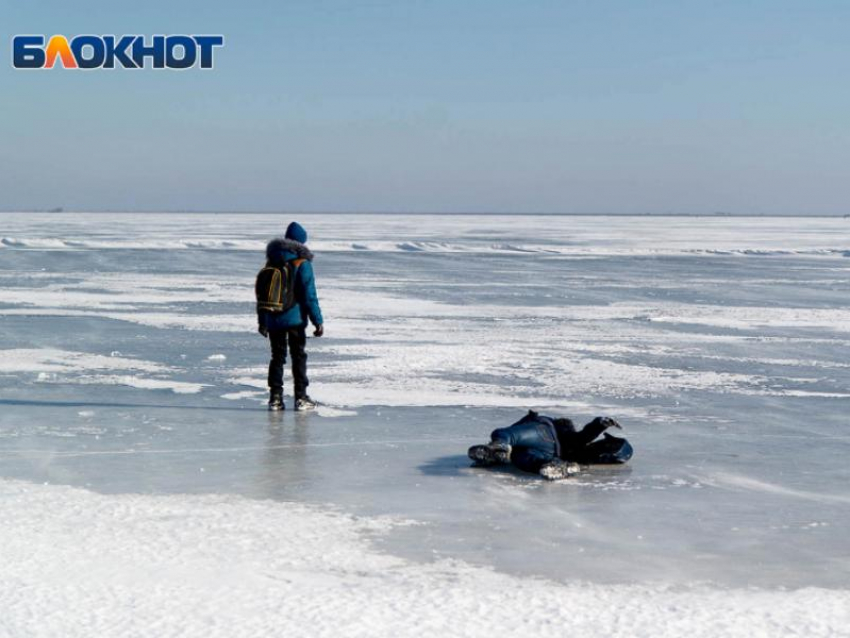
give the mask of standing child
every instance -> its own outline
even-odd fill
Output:
[[[287,343],[291,354],[295,404],[295,410],[311,410],[317,405],[307,394],[308,379],[307,374],[306,331],[308,320],[315,326],[314,336],[319,337],[323,335],[323,320],[316,292],[312,264],[313,254],[306,246],[307,232],[299,223],[293,222],[288,226],[284,239],[278,238],[269,242],[266,249],[266,264],[257,277],[256,287],[259,333],[270,339],[271,353],[268,376],[268,384],[270,389],[269,410],[281,410],[285,408],[283,397],[283,367],[286,361]]]

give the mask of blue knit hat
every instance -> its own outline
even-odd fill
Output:
[[[287,228],[284,238],[296,241],[303,244],[307,242],[308,235],[306,230],[299,224],[293,221]]]

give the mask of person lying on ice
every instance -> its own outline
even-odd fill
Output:
[[[565,478],[580,471],[579,464],[610,463],[624,463],[632,457],[633,449],[626,439],[613,436],[604,431],[610,427],[622,429],[619,423],[609,417],[598,417],[577,431],[570,418],[554,418],[540,415],[530,410],[526,416],[509,427],[494,430],[491,434],[491,443],[484,445],[476,445],[469,448],[468,455],[477,465],[484,466],[506,463],[512,463],[522,470],[539,474],[550,481]],[[595,441],[599,435],[604,433],[604,439]]]

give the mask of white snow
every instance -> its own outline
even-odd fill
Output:
[[[0,373],[27,372],[77,372],[91,370],[138,370],[148,372],[165,372],[166,367],[153,362],[126,357],[98,355],[52,348],[32,349],[19,349],[12,349],[0,350]]]
[[[219,396],[224,399],[230,400],[253,399],[261,398],[264,402],[266,398],[266,392],[262,391],[239,391],[237,392],[226,393]]]
[[[71,383],[99,385],[120,385],[139,389],[160,390],[170,390],[177,394],[195,394],[200,392],[207,384],[193,383],[178,381],[171,379],[162,379],[146,378],[133,375],[85,375],[74,378]]]
[[[36,373],[36,381],[44,383],[67,383],[105,385],[120,385],[143,389],[168,389],[180,394],[193,394],[201,391],[205,384],[193,383],[135,374],[91,374],[92,371],[139,371],[163,376],[175,372],[172,368],[148,361],[120,356],[108,356],[49,348],[40,349],[14,349],[0,350],[0,374]]]
[[[0,558],[4,567],[0,573],[0,634],[11,636],[175,636],[222,637],[459,636],[648,637],[767,637],[794,635],[811,637],[848,635],[850,592],[812,588],[793,590],[723,590],[704,585],[670,588],[663,585],[603,586],[571,580],[566,565],[563,583],[513,577],[448,559],[423,565],[377,552],[367,539],[407,521],[355,517],[312,506],[218,496],[103,496],[73,488],[4,481],[0,483]]]
[[[357,412],[352,410],[346,410],[323,405],[318,405],[315,411],[319,416],[327,418],[334,418],[348,416],[353,416],[357,414]]]

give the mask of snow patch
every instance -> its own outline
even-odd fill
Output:
[[[608,638],[642,636],[744,637],[776,635],[836,636],[846,633],[850,591],[810,588],[795,590],[726,590],[700,586],[670,588],[658,585],[607,586],[570,582],[564,584],[509,576],[448,559],[422,565],[376,552],[366,538],[387,533],[396,523],[390,519],[360,518],[305,505],[219,496],[103,496],[72,488],[1,481],[0,486],[0,546],[5,552],[0,587],[3,627],[12,635],[50,636],[135,635],[261,636],[285,634],[289,637],[391,636],[577,636]]]
[[[254,399],[261,398],[265,399],[266,393],[262,392],[252,391],[240,391],[238,392],[227,393],[220,395],[222,399],[231,400]]]
[[[193,383],[170,380],[147,378],[131,375],[89,375],[73,378],[72,382],[84,385],[117,385],[149,390],[170,390],[177,394],[197,394],[205,387],[209,384]]]
[[[120,385],[143,389],[167,389],[179,394],[192,394],[200,392],[205,384],[184,382],[171,379],[157,378],[135,374],[88,374],[93,371],[138,371],[162,376],[174,372],[174,369],[149,361],[120,356],[115,352],[108,356],[73,351],[46,348],[42,349],[16,349],[0,350],[0,374],[12,374],[24,372],[37,372],[36,381],[40,383],[73,383],[85,385]]]
[[[14,349],[0,350],[0,373],[27,372],[63,372],[93,370],[138,370],[148,372],[162,372],[167,370],[166,366],[143,360],[118,356],[108,356],[48,348],[41,349]]]
[[[326,405],[320,405],[314,410],[319,416],[327,418],[334,418],[348,416],[356,416],[357,412],[355,411],[336,408]]]

